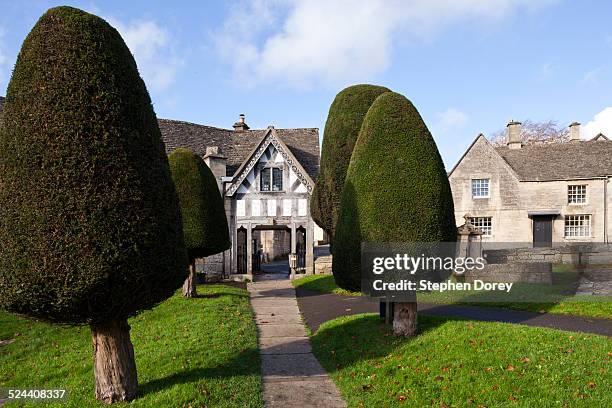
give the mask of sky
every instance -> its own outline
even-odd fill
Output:
[[[159,117],[229,128],[243,112],[251,128],[319,127],[322,135],[328,110],[334,96],[346,86],[359,83],[380,84],[408,97],[418,109],[435,138],[448,170],[453,166],[479,132],[490,136],[511,120],[556,121],[563,127],[574,121],[581,122],[584,139],[600,132],[612,136],[612,2],[601,0],[247,0],[208,1],[184,0],[171,1],[26,1],[0,0],[0,95],[4,95],[21,43],[38,19],[50,7],[67,4],[101,16],[118,29],[134,55]]]

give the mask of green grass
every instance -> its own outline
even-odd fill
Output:
[[[178,294],[150,311],[145,312],[130,320],[132,341],[134,346],[139,380],[139,396],[129,407],[205,407],[264,407],[261,392],[260,364],[255,326],[245,290],[223,285],[200,285],[197,290],[202,297],[186,300]],[[68,390],[70,399],[60,407],[73,407],[102,406],[93,397],[92,345],[89,327],[62,327],[27,320],[0,312],[0,339],[16,339],[12,344],[0,347],[0,387],[41,388],[63,388]],[[32,407],[40,407],[41,403],[31,403]]]
[[[471,292],[444,292],[418,293],[418,301],[427,303],[450,304],[454,303],[488,307],[493,307],[536,312],[545,312],[555,314],[573,315],[596,318],[612,318],[612,304],[610,297],[574,296],[565,296],[552,292],[558,290],[558,286],[547,287],[543,285],[515,284],[510,294],[505,293],[493,295],[497,298],[491,298],[487,294]],[[293,281],[294,286],[322,293],[333,293],[342,295],[361,296],[359,292],[349,292],[338,287],[335,283],[332,275],[310,275]],[[526,296],[532,297],[537,296],[551,301],[539,302],[526,302],[522,300]]]
[[[292,281],[294,287],[296,288],[301,287],[308,290],[324,293],[332,293],[340,295],[353,296],[361,296],[361,292],[352,292],[341,288],[337,286],[332,275],[307,275]]]
[[[612,341],[606,337],[500,323],[489,323],[419,316],[420,334],[413,339],[392,336],[391,327],[382,323],[376,315],[368,314],[340,318],[324,323],[311,339],[314,353],[336,383],[350,407],[597,407],[612,406],[612,377],[610,373],[612,358]]]

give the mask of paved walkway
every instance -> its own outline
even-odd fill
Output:
[[[464,305],[441,305],[418,303],[418,309],[420,314],[439,316],[454,316],[473,320],[521,324],[531,326],[553,328],[563,330],[590,333],[612,337],[612,320],[555,314],[540,313]],[[379,304],[364,297],[354,297],[320,293],[298,288],[298,294],[299,307],[311,331],[316,332],[321,324],[338,317],[363,313],[379,313]]]
[[[340,393],[312,353],[309,340],[299,311],[295,293],[290,281],[271,274],[262,275],[260,281],[247,285],[258,329],[258,338],[262,364],[263,394],[266,407],[270,408],[277,407],[289,408],[296,407],[315,407],[326,408],[347,407]]]

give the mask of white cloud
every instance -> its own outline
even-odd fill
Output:
[[[174,81],[180,69],[184,64],[183,60],[178,55],[172,41],[169,32],[154,21],[138,20],[125,23],[111,17],[107,20],[119,31],[135,58],[140,72],[149,88],[159,91],[167,89]]]
[[[464,126],[468,121],[468,115],[461,111],[457,109],[453,108],[449,108],[444,111],[437,114],[438,119],[435,125],[436,130],[442,133],[446,133],[450,130],[456,129]]]
[[[582,128],[582,138],[591,138],[595,136],[600,133],[602,133],[608,137],[612,139],[612,107],[606,107],[600,112],[595,115],[594,119],[585,124]]]
[[[391,62],[394,40],[398,38],[420,39],[431,36],[453,23],[468,20],[481,24],[486,21],[495,21],[519,9],[531,9],[552,3],[556,0],[376,0],[357,2],[350,0],[244,0],[235,2],[223,29],[215,36],[217,48],[229,63],[233,64],[239,76],[247,82],[274,81],[282,80],[297,86],[308,86],[319,81],[330,83],[345,82],[366,79],[385,70]]]

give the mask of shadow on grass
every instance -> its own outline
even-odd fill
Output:
[[[387,356],[397,348],[408,342],[412,341],[427,332],[435,329],[450,320],[463,320],[459,319],[426,316],[418,315],[418,321],[419,333],[414,337],[407,337],[395,336],[391,325],[386,325],[377,315],[368,314],[355,316],[341,320],[330,322],[322,326],[311,339],[312,346],[316,356],[328,372],[336,371],[346,366],[365,360]]]
[[[255,348],[251,348],[240,353],[224,363],[216,366],[208,367],[202,367],[189,369],[143,383],[139,385],[139,396],[141,397],[164,390],[178,384],[184,384],[198,382],[203,379],[224,378],[253,375],[260,375],[260,364],[259,351]]]

